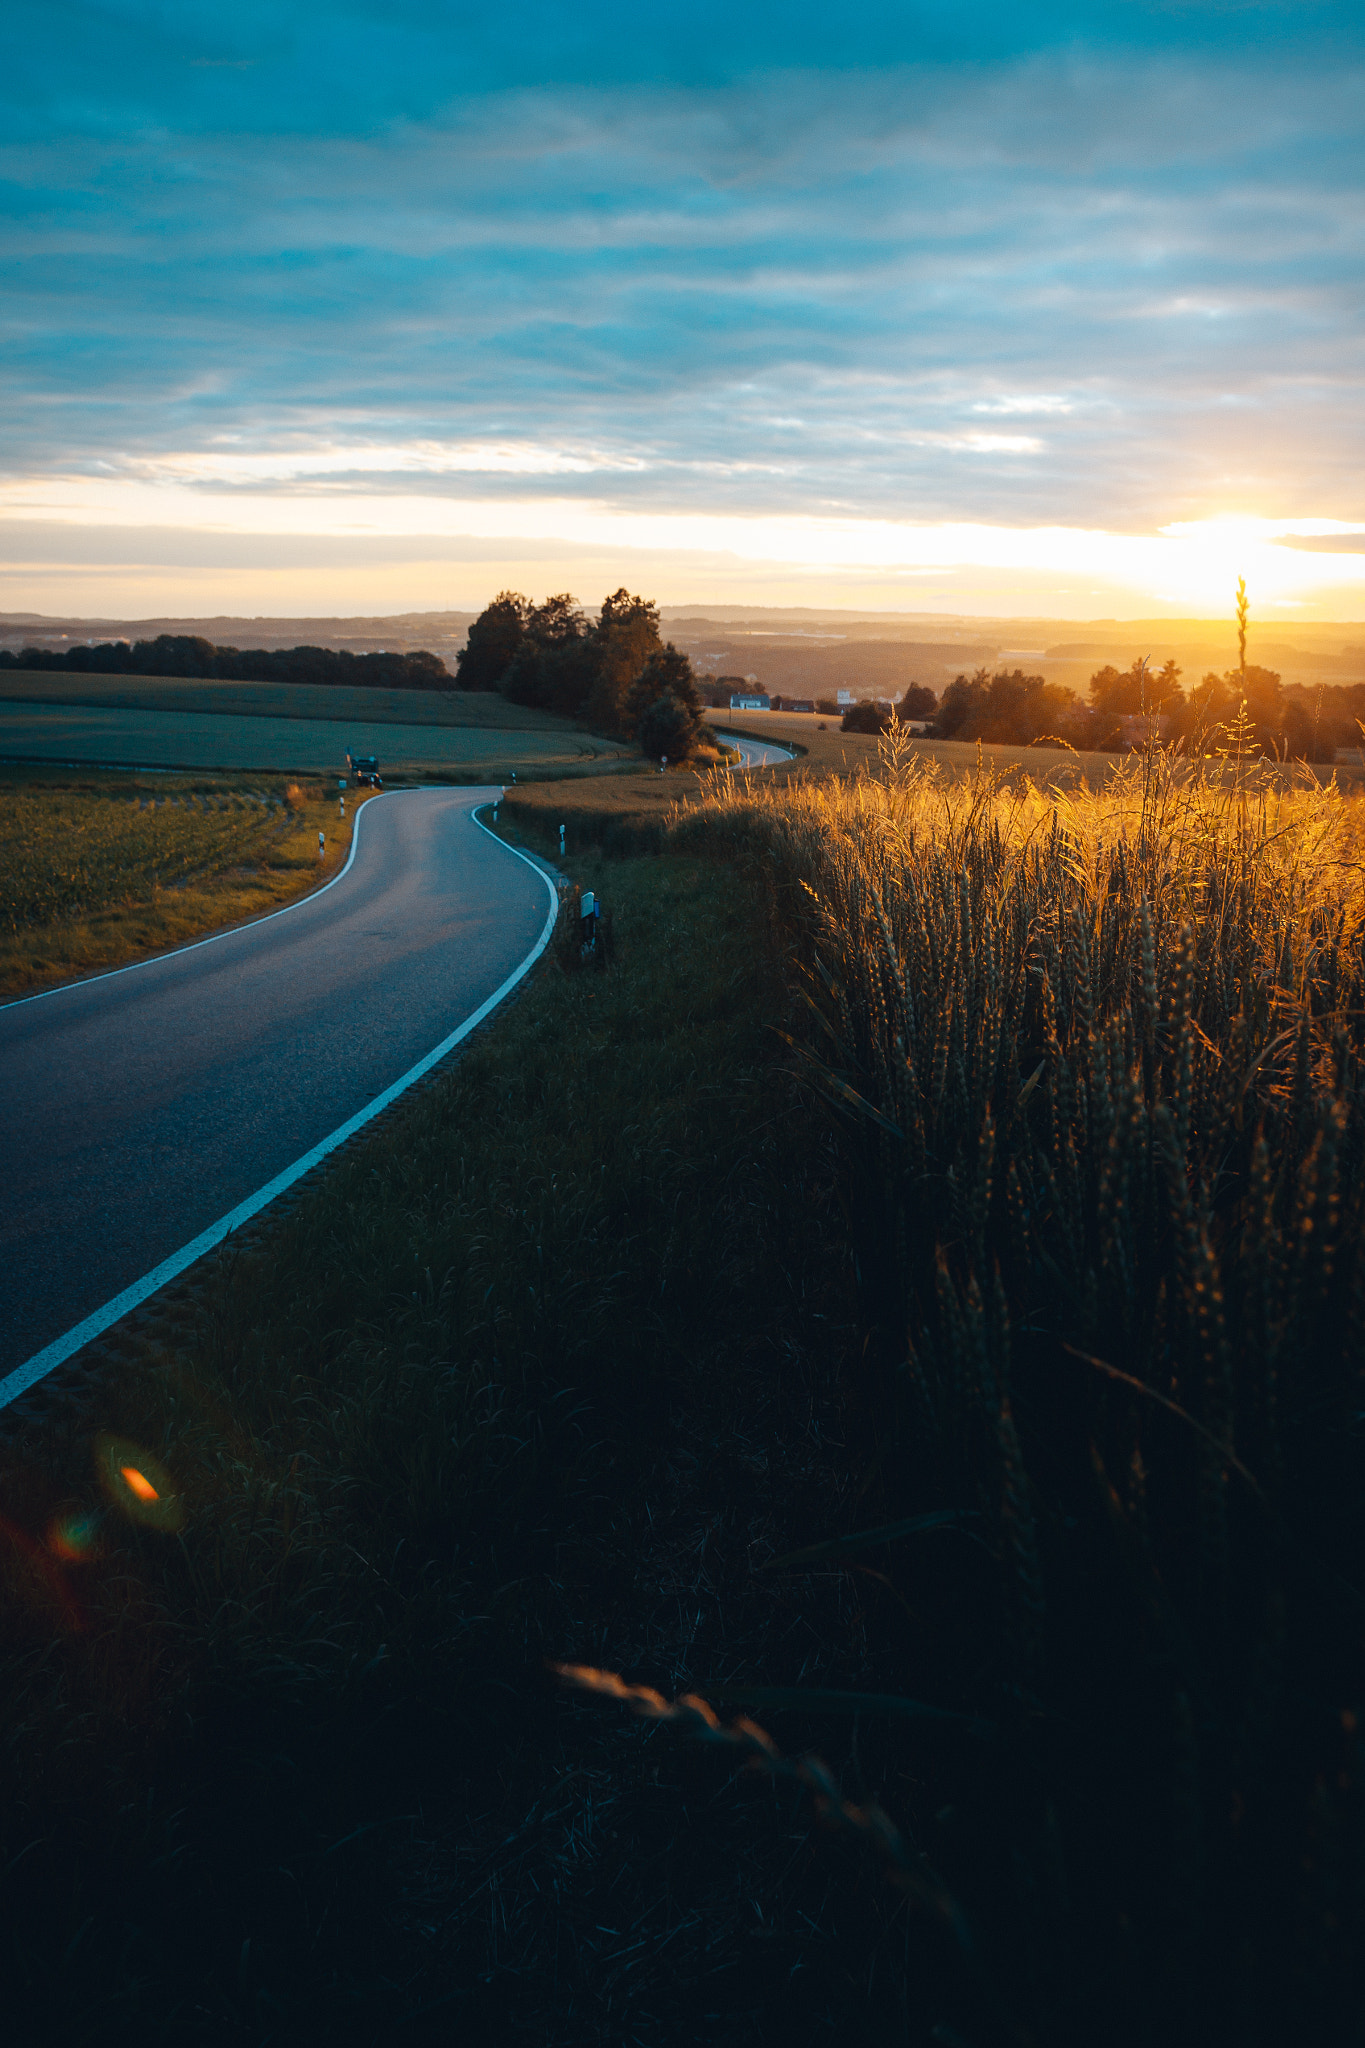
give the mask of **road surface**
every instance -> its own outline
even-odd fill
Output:
[[[150,962],[0,1008],[0,1072],[4,1082],[5,1176],[0,1202],[0,1267],[5,1277],[0,1339],[0,1379],[149,1273],[360,1112],[436,1047],[525,961],[544,931],[551,900],[542,876],[477,826],[469,813],[496,793],[488,788],[385,793],[362,807],[353,864],[332,886],[270,918]]]
[[[716,727],[717,736],[740,753],[739,767],[743,769],[770,767],[797,759],[793,749],[773,743],[757,741]]]

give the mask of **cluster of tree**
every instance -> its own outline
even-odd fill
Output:
[[[938,700],[933,691],[927,687],[911,682],[897,704],[891,705],[879,700],[862,700],[846,708],[841,719],[841,731],[878,734],[887,730],[893,720],[903,723],[921,723],[936,716],[938,709]],[[827,705],[832,712],[839,709],[837,702]],[[823,700],[818,708],[828,708]]]
[[[152,640],[73,645],[62,649],[27,647],[16,654],[0,650],[0,668],[61,672],[441,690],[450,690],[455,685],[441,658],[427,651],[355,653],[310,646],[287,649],[240,649],[218,646],[199,636],[161,635]]]
[[[1279,673],[1253,663],[1220,674],[1210,671],[1186,693],[1180,686],[1181,669],[1170,659],[1156,672],[1140,661],[1121,673],[1109,665],[1091,677],[1092,746],[1123,749],[1141,736],[1148,720],[1164,742],[1178,742],[1191,752],[1242,750],[1330,763],[1338,746],[1357,743],[1351,691],[1334,688],[1311,692],[1297,686],[1285,689]]]
[[[929,730],[934,738],[1022,745],[1053,737],[1074,745],[1087,744],[1087,714],[1073,691],[1017,669],[992,674],[982,667],[969,677],[959,674],[945,691]]]
[[[462,689],[498,692],[517,703],[582,719],[596,730],[635,738],[645,755],[680,760],[693,750],[703,730],[702,698],[688,657],[661,639],[657,606],[621,588],[604,601],[597,619],[589,619],[569,594],[556,595],[535,606],[519,593],[501,592],[470,627],[466,645],[457,657],[456,681]]]
[[[1019,670],[959,675],[947,688],[929,729],[934,738],[1024,745],[1055,739],[1080,749],[1126,750],[1152,735],[1165,744],[1177,743],[1192,753],[1242,749],[1330,763],[1338,746],[1358,743],[1357,714],[1365,715],[1365,686],[1357,686],[1362,702],[1355,706],[1350,689],[1283,689],[1278,673],[1253,664],[1220,675],[1210,672],[1188,692],[1181,687],[1181,668],[1171,658],[1159,669],[1141,660],[1122,671],[1108,664],[1090,677],[1088,705],[1072,690]]]

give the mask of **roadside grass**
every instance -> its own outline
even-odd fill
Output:
[[[4,1833],[0,1903],[7,2009],[27,2042],[445,2041],[451,2035],[539,2044],[812,2041],[863,2014],[872,2040],[899,2030],[897,1972],[867,1978],[879,1931],[877,1873],[812,1839],[808,1814],[751,1780],[717,1803],[712,1761],[620,1728],[553,1687],[544,1660],[593,1654],[656,1684],[860,1671],[861,1607],[844,1574],[792,1593],[752,1567],[843,1512],[836,1381],[854,1337],[827,1140],[796,1105],[777,1028],[790,1020],[760,884],[718,896],[711,861],[675,856],[571,864],[573,883],[611,894],[616,944],[610,971],[562,973],[551,959],[437,1084],[303,1195],[290,1215],[210,1268],[192,1342],[152,1326],[79,1416],[29,1432],[0,1451]],[[112,1463],[160,1475],[180,1530],[149,1526],[132,1492],[95,1483],[101,1431],[123,1444]]]
[[[361,791],[348,791],[343,819],[335,784],[270,776],[138,775],[29,768],[0,766],[0,996],[12,996],[142,958],[282,906],[335,875],[347,855]],[[326,858],[318,860],[318,830],[326,834]]]

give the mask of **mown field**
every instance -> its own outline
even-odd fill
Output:
[[[400,725],[565,733],[575,729],[570,721],[547,712],[535,711],[489,693],[218,681],[189,678],[91,675],[0,669],[0,702],[261,717]]]
[[[39,2006],[62,2041],[497,2039],[542,2044],[829,2042],[1020,2048],[1356,2041],[1365,1997],[1365,815],[1342,788],[1251,766],[1206,777],[1157,756],[1121,764],[1099,790],[948,771],[891,745],[860,776],[647,777],[574,793],[568,869],[610,909],[615,957],[589,970],[567,925],[526,992],[435,1091],[338,1166],[278,1228],[214,1266],[192,1320],[135,1339],[95,1409],[9,1443],[3,1469],[6,1986],[14,2009]],[[711,1704],[718,1726],[751,1714],[765,1768],[552,1680],[561,1661]],[[556,791],[510,796],[502,829],[553,852]],[[109,1481],[111,1439],[164,1476],[159,1519]]]
[[[386,776],[432,774],[443,780],[469,783],[510,780],[513,773],[549,775],[597,772],[628,756],[630,750],[571,728],[511,730],[500,727],[379,724],[327,716],[278,718],[182,710],[164,711],[0,702],[0,759],[319,774],[344,772],[346,751],[377,755]]]
[[[136,959],[276,908],[328,879],[346,859],[360,792],[348,792],[344,819],[334,785],[265,775],[226,778],[85,773],[0,766],[0,996],[10,996]],[[318,860],[318,830],[326,834],[326,859]]]

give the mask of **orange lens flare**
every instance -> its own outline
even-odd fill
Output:
[[[185,1507],[173,1479],[155,1456],[136,1442],[110,1435],[101,1435],[94,1445],[96,1471],[109,1503],[130,1520],[149,1528],[169,1533],[179,1532],[185,1525]]]

